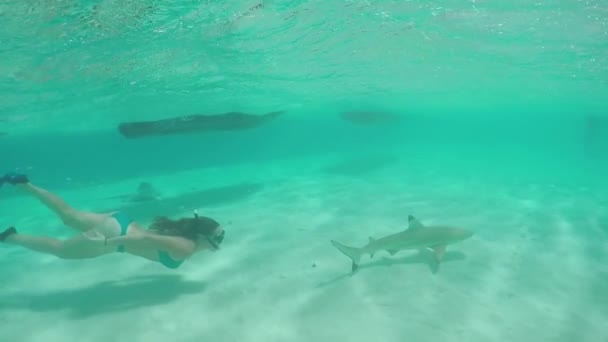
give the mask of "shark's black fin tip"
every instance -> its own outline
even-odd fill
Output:
[[[410,222],[416,219],[415,218],[414,216],[410,214],[409,216],[408,214],[408,222]]]

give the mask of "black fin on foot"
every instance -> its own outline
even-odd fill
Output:
[[[11,235],[16,234],[17,232],[15,227],[11,226],[1,233],[0,234],[0,241],[5,241],[5,239]]]
[[[24,174],[20,174],[12,172],[8,173],[2,178],[3,182],[9,183],[13,185],[20,184],[24,184],[29,182],[29,181],[28,177]]]

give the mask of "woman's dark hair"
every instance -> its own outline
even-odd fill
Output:
[[[162,235],[179,236],[195,241],[201,236],[208,236],[212,235],[217,227],[219,227],[219,223],[212,218],[201,216],[197,216],[193,218],[183,218],[176,220],[172,220],[166,217],[159,217],[155,218],[154,222],[150,225],[149,229]]]

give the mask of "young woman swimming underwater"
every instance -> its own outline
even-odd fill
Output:
[[[131,254],[159,263],[168,268],[176,269],[187,259],[197,252],[206,250],[217,251],[223,240],[225,232],[218,222],[211,218],[200,216],[195,212],[193,217],[172,220],[166,217],[157,217],[147,230],[123,212],[97,213],[76,210],[55,194],[32,184],[25,174],[10,173],[0,178],[0,186],[6,183],[19,187],[36,198],[59,216],[66,225],[81,232],[80,235],[64,240],[47,237],[20,234],[15,227],[10,227],[0,233],[0,242],[19,246],[42,253],[51,254],[63,259],[89,259],[116,252]]]

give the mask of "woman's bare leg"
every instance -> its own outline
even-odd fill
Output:
[[[5,239],[4,242],[10,244],[18,245],[26,248],[31,250],[47,254],[58,255],[60,250],[62,246],[62,242],[61,240],[45,237],[30,236],[21,234],[13,234]]]
[[[24,190],[38,199],[61,218],[65,225],[81,231],[87,231],[93,227],[102,223],[107,217],[108,215],[82,211],[77,210],[69,205],[62,199],[56,195],[42,188],[36,186],[28,182],[28,183],[19,184],[15,185]]]
[[[46,237],[25,235],[16,233],[5,238],[4,242],[8,244],[18,245],[25,248],[42,253],[54,255],[63,259],[86,259],[95,257],[113,252],[113,248],[100,246],[99,242],[90,240],[83,235],[76,236],[67,240],[62,240]]]

